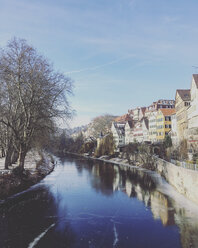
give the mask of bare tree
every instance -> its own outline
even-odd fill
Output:
[[[104,135],[108,133],[109,133],[111,126],[112,122],[116,117],[117,116],[108,115],[110,114],[106,114],[101,116],[96,117],[92,120],[92,124],[91,127],[93,131],[92,132],[93,137],[98,138],[98,136],[102,133]]]
[[[0,79],[1,83],[0,94],[1,98],[0,103],[0,122],[7,127],[12,138],[11,142],[13,147],[18,151],[18,164],[23,170],[25,157],[28,151],[32,146],[33,140],[38,140],[38,136],[41,134],[42,130],[47,130],[52,128],[52,123],[54,123],[56,119],[61,117],[71,118],[72,112],[68,100],[68,95],[72,93],[72,81],[61,73],[55,72],[53,68],[45,58],[38,54],[36,50],[32,47],[24,40],[15,38],[9,42],[6,48],[1,50],[0,59]],[[14,151],[10,151],[6,153],[10,155]]]

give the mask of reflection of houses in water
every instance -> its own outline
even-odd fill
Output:
[[[194,213],[188,212],[172,199],[156,190],[155,184],[152,179],[148,174],[143,171],[140,171],[136,169],[119,166],[108,164],[101,164],[99,163],[94,165],[90,171],[94,177],[92,181],[92,185],[96,190],[101,192],[106,195],[111,195],[115,191],[121,191],[125,193],[128,197],[135,197],[140,201],[144,202],[145,206],[150,207],[154,219],[160,219],[164,226],[172,225],[176,225],[179,227],[181,235],[181,248],[198,248],[198,214],[196,219]]]
[[[128,179],[126,179],[126,186],[125,184],[126,190],[126,194],[129,196],[127,197],[131,197],[132,189],[132,184],[130,180]]]
[[[174,217],[174,211],[166,196],[157,191],[151,193],[151,210],[153,214],[154,219],[161,219],[163,225],[173,225],[175,224]]]
[[[141,188],[139,184],[135,186],[135,190],[137,199],[141,201],[145,200],[144,199],[144,193]]]
[[[135,185],[132,185],[132,190],[131,197],[135,197],[139,200],[144,202],[145,206],[149,206],[150,204],[150,192],[148,191],[143,190],[139,184]]]
[[[122,167],[114,166],[114,175],[113,190],[119,190],[127,194],[128,197],[135,197],[139,200],[144,202],[145,206],[150,206],[154,219],[161,219],[163,225],[175,225],[174,218],[174,212],[169,201],[167,197],[162,194],[154,189],[152,179],[142,171],[135,171],[126,167]],[[124,186],[125,190],[122,190]]]
[[[198,246],[198,217],[197,210],[195,214],[195,212],[190,210],[191,211],[186,211],[185,207],[183,208],[182,208],[178,205],[176,201],[173,202],[174,206],[175,212],[174,218],[175,216],[175,222],[178,227],[179,227],[181,236],[181,244],[182,248],[197,248]]]
[[[119,190],[120,181],[120,177],[119,168],[116,166],[114,166],[114,174],[113,187],[113,191],[115,191]]]
[[[96,165],[92,167],[92,174],[96,176],[100,176],[100,166],[98,165]]]

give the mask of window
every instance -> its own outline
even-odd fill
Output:
[[[185,106],[189,106],[190,104],[190,102],[185,102]]]
[[[165,121],[171,121],[171,117],[170,116],[166,116],[165,119]]]

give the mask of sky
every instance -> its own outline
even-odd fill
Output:
[[[55,69],[63,73],[74,81],[74,95],[69,98],[72,106],[76,111],[76,115],[69,126],[74,127],[86,124],[96,116],[104,114],[123,115],[130,109],[140,106],[147,106],[159,99],[174,99],[176,89],[190,88],[192,74],[198,72],[193,66],[198,66],[198,17],[197,13],[198,5],[198,0],[92,0],[38,0],[0,0],[0,46],[4,47],[11,38],[16,37],[26,39],[28,43],[35,47],[37,51],[49,59],[53,64]]]

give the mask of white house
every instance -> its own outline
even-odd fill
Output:
[[[194,129],[198,128],[198,74],[193,74],[193,76],[191,86],[191,105],[188,110],[188,129]]]
[[[141,121],[136,122],[133,129],[133,142],[136,141],[140,143],[142,142],[149,141],[149,134],[148,123],[148,119],[144,117],[140,120]]]
[[[129,112],[129,114],[133,115],[133,120],[140,121],[145,115],[146,107],[138,107],[132,110],[127,111]]]
[[[143,141],[146,142],[144,141],[149,141],[149,123],[148,119],[144,117],[145,118],[142,118],[141,122],[142,126],[143,136]]]
[[[125,127],[125,143],[126,145],[133,142],[133,133],[134,121],[127,121]]]
[[[125,123],[123,123],[113,122],[111,127],[111,131],[113,135],[115,143],[116,148],[117,148],[121,147],[125,145]]]
[[[187,111],[188,125],[188,139],[190,143],[198,143],[197,137],[198,135],[198,74],[193,74],[192,78],[191,89],[190,88],[191,96],[191,104],[188,109]]]
[[[172,140],[172,142],[174,146],[178,146],[179,144],[178,134],[177,123],[176,112],[174,112],[171,116],[171,127],[170,136]]]
[[[134,129],[133,130],[133,134],[134,138],[133,142],[136,141],[140,143],[141,142],[143,142],[143,132],[141,122],[137,122],[135,125]]]
[[[151,141],[153,143],[157,142],[157,111],[152,111],[154,112],[151,112],[148,118],[149,122],[149,141]]]

